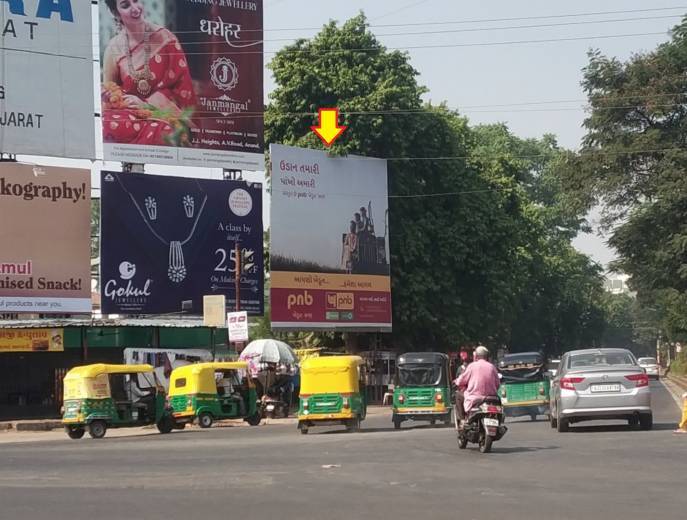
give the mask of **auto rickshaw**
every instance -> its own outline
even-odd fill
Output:
[[[155,424],[161,433],[169,433],[175,426],[170,413],[165,404],[164,388],[156,379],[153,366],[144,364],[128,365],[102,364],[93,364],[71,368],[64,377],[64,401],[62,422],[69,437],[73,439],[81,439],[87,430],[91,437],[98,439],[104,437],[108,428],[128,427]]]
[[[200,428],[210,428],[215,420],[228,419],[242,419],[254,426],[260,423],[261,415],[258,409],[256,390],[251,378],[243,375],[248,369],[248,362],[203,362],[175,368],[170,375],[169,402],[174,420],[178,424],[190,423],[197,419]]]
[[[306,359],[300,367],[301,374],[298,419],[298,428],[302,434],[307,434],[310,427],[317,425],[344,424],[348,431],[359,431],[361,422],[365,419],[367,407],[366,384],[366,370],[364,360],[358,356],[325,356]]]
[[[400,429],[401,423],[406,420],[421,421],[429,421],[433,426],[438,420],[449,426],[451,422],[451,384],[449,370],[449,358],[446,354],[434,352],[413,352],[400,355],[397,359],[394,391],[392,420],[395,429]]]
[[[524,352],[505,355],[499,363],[499,370],[501,377],[501,385],[499,391],[506,416],[511,417],[525,416],[529,415],[532,420],[536,420],[538,415],[549,415],[550,382],[545,368],[543,355],[538,352]]]

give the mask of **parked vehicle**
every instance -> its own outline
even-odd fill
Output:
[[[412,352],[403,354],[397,358],[395,384],[394,388],[392,421],[395,429],[399,429],[402,422],[407,420],[420,421],[427,421],[434,425],[438,421],[442,421],[448,426],[451,421],[451,384],[449,372],[449,359],[446,354],[433,352]]]
[[[458,420],[455,421],[458,443],[460,449],[466,449],[468,442],[478,444],[481,453],[487,453],[491,451],[493,442],[501,439],[507,431],[507,427],[504,424],[505,420],[505,416],[501,401],[497,395],[484,398],[481,402],[476,402],[468,413],[465,424],[461,426]]]
[[[210,428],[214,421],[224,419],[243,419],[251,425],[258,425],[262,419],[258,407],[255,387],[250,377],[244,377],[242,373],[248,370],[247,362],[204,362],[178,367],[173,370],[170,377],[169,399],[175,423],[181,425],[197,420],[201,428]]]
[[[365,362],[360,356],[327,356],[307,359],[301,364],[301,382],[299,399],[298,428],[302,434],[307,434],[310,427],[318,425],[343,424],[349,432],[360,430],[361,421],[365,419],[367,408]]]
[[[98,439],[103,438],[109,428],[131,427],[152,424],[156,424],[160,433],[169,433],[175,426],[170,410],[166,407],[164,389],[155,376],[152,365],[129,365],[93,364],[76,367],[68,371],[64,378],[64,399],[62,423],[68,436],[73,439],[81,439],[87,430],[91,437]]]
[[[544,367],[544,358],[539,352],[525,352],[505,355],[499,363],[499,369],[501,376],[501,385],[499,391],[506,417],[530,416],[535,421],[538,415],[549,415],[549,407],[550,381]]]
[[[650,378],[659,379],[659,366],[656,358],[650,357],[643,357],[638,359],[638,364],[645,370],[647,374]]]
[[[629,350],[622,349],[589,349],[572,351],[563,355],[559,372],[553,382],[550,420],[551,426],[561,432],[567,431],[570,424],[582,421],[614,419],[627,420],[631,426],[639,426],[645,430],[651,429],[653,422],[651,404],[651,395],[648,376]]]

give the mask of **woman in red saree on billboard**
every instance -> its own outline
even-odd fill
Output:
[[[105,51],[103,61],[103,81],[101,93],[103,106],[103,140],[108,143],[172,146],[190,146],[191,117],[196,102],[196,98],[186,57],[176,36],[169,30],[146,21],[142,0],[105,0],[119,30],[109,43]]]

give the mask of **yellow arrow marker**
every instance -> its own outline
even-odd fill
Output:
[[[311,128],[320,138],[326,146],[331,146],[334,141],[340,136],[347,127],[347,126],[338,126],[338,117],[339,113],[337,108],[319,108],[319,126],[311,126]]]

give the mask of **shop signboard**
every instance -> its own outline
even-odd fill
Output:
[[[0,329],[0,353],[5,352],[60,352],[64,351],[64,336],[63,329],[37,328],[29,329]]]

